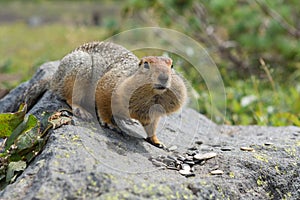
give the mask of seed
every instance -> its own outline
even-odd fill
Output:
[[[223,147],[222,146],[221,151],[231,151],[233,149],[230,147]]]
[[[174,145],[168,148],[169,151],[173,151],[177,149],[178,147]]]
[[[209,152],[209,153],[202,154],[198,154],[194,155],[194,158],[198,160],[207,160],[213,158],[217,156],[217,154],[213,152]]]
[[[210,172],[212,175],[222,175],[224,172],[221,170],[214,170]]]
[[[240,150],[245,151],[249,151],[250,152],[254,151],[254,149],[250,147],[240,147]]]
[[[203,141],[199,140],[194,142],[196,143],[195,144],[199,145],[203,144]]]
[[[265,146],[269,146],[274,144],[273,143],[269,142],[264,143]]]

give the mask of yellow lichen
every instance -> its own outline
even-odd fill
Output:
[[[264,185],[265,184],[265,180],[264,182],[261,176],[259,176],[257,180],[257,185],[260,187]]]
[[[296,151],[295,147],[291,147],[283,149],[291,156],[295,157],[296,155]]]
[[[269,163],[268,162],[268,160],[266,155],[260,154],[254,154],[254,158],[255,158],[261,161]]]

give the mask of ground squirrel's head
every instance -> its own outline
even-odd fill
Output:
[[[144,57],[140,60],[139,67],[140,65],[139,72],[145,75],[145,79],[149,80],[145,80],[145,81],[149,81],[154,91],[158,93],[161,93],[170,88],[171,84],[171,80],[172,76],[171,77],[173,65],[172,63],[172,59],[166,57],[160,56],[146,56],[148,57]]]

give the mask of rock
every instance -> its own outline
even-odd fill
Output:
[[[291,126],[287,127],[233,126],[217,125],[199,113],[189,108],[184,108],[181,113],[174,114],[162,119],[158,129],[158,138],[168,146],[177,145],[176,152],[171,152],[160,149],[144,141],[144,139],[124,134],[120,134],[102,127],[96,122],[84,122],[74,117],[75,125],[66,125],[49,132],[50,136],[42,152],[36,157],[16,180],[0,192],[0,199],[297,199],[300,195],[300,138],[294,134],[300,132],[300,128]],[[47,90],[47,81],[57,66],[57,62],[43,64],[31,81],[22,84],[0,100],[0,112],[10,112],[16,110],[25,97],[30,101],[29,112],[39,117],[43,111],[69,107]],[[184,170],[180,173],[185,173],[184,177],[195,176],[192,178],[183,178],[178,170],[167,170],[163,161],[160,167],[153,165],[153,160],[159,156],[162,161],[169,156],[175,156],[179,162],[179,155],[185,155],[189,148],[194,146],[194,138],[199,138],[202,142],[198,149],[200,153],[204,151],[213,151],[219,154],[212,159],[202,160],[202,163],[195,164],[194,172]],[[234,148],[247,147],[255,145],[255,152],[248,154],[242,151],[221,151],[219,147],[213,147],[212,144],[222,144]],[[207,176],[215,165],[226,172],[221,175]],[[262,138],[272,138],[272,146],[266,147]],[[175,133],[168,130],[176,130]]]

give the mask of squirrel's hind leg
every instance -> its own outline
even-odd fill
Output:
[[[90,120],[93,118],[94,100],[93,96],[90,95],[93,94],[94,89],[93,85],[95,84],[91,81],[92,77],[92,58],[88,53],[80,51],[75,51],[65,56],[61,61],[59,68],[57,72],[56,80],[54,80],[52,84],[58,88],[58,92],[67,102],[72,109],[74,115],[85,120]]]

